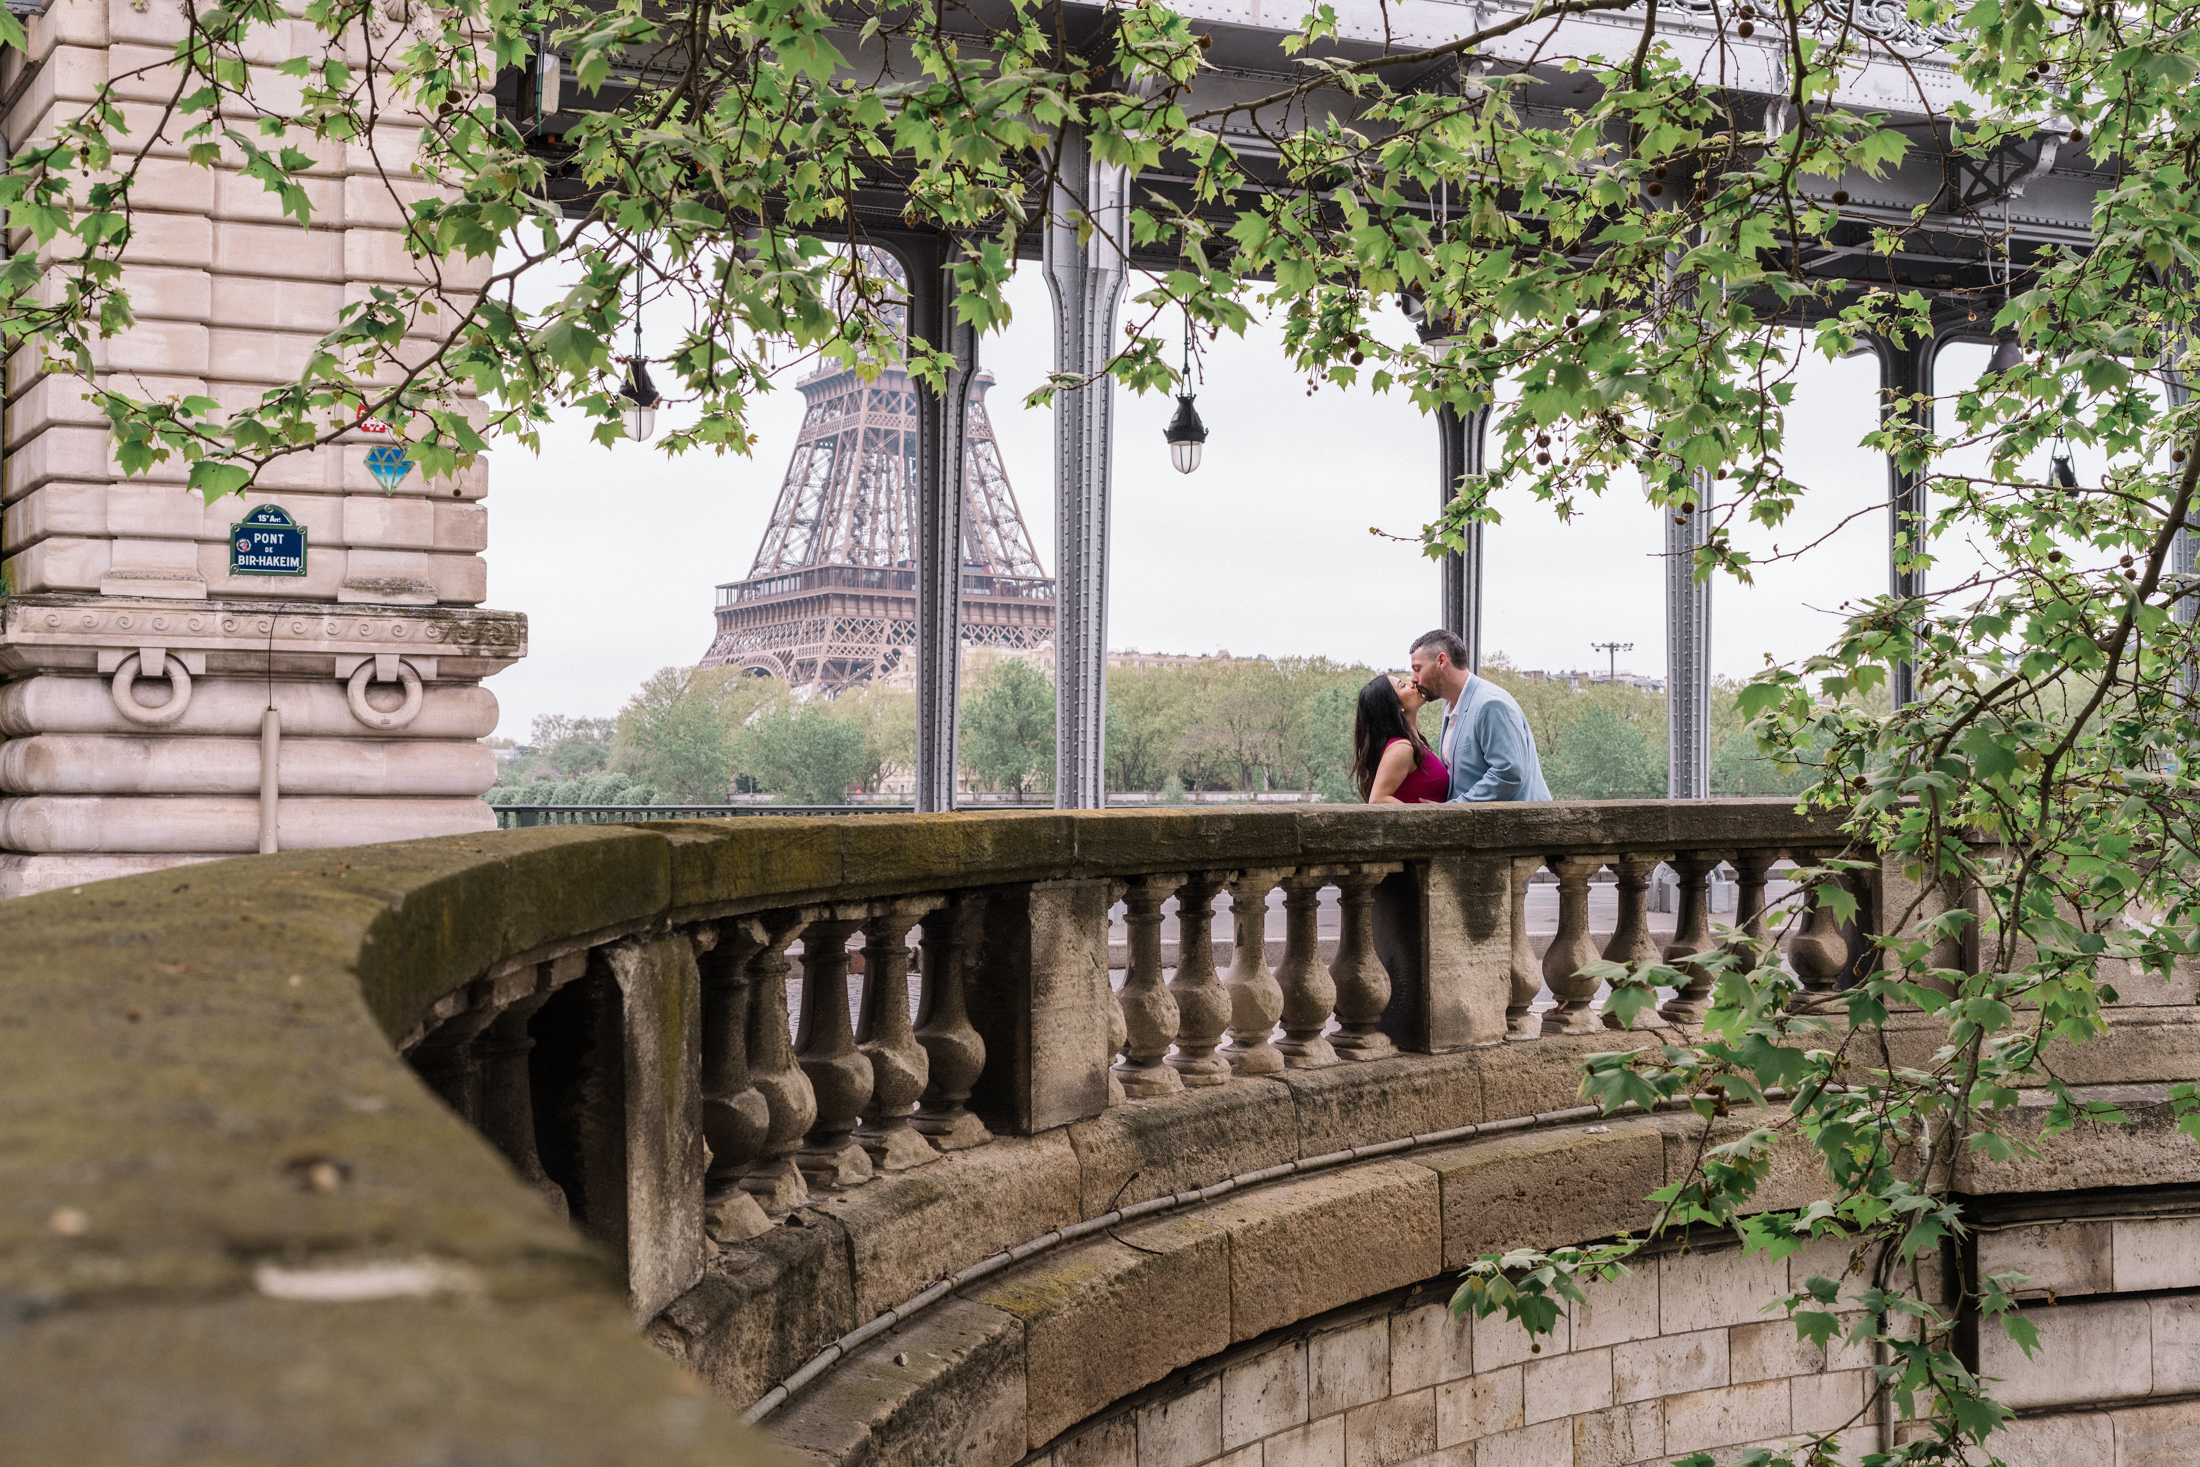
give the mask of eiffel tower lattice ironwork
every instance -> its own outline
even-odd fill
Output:
[[[888,367],[867,383],[857,371],[834,367],[801,381],[807,413],[770,521],[747,578],[717,587],[716,636],[701,665],[735,667],[780,677],[797,686],[828,694],[913,668],[917,637],[916,486],[919,453],[915,390],[904,370]],[[995,379],[982,371],[973,378],[967,431],[962,584],[962,641],[969,646],[1031,652],[1052,645],[1055,629],[1055,580],[1045,575],[1008,479],[983,401]]]

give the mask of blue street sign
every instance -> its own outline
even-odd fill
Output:
[[[282,506],[270,503],[255,507],[242,521],[231,525],[229,574],[257,576],[305,576],[307,572],[307,533]]]

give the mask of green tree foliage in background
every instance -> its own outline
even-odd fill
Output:
[[[1353,752],[1352,738],[1358,698],[1358,685],[1340,680],[1327,685],[1308,700],[1295,728],[1295,741],[1310,773],[1309,787],[1331,802],[1357,802],[1361,797],[1351,772]]]
[[[1028,663],[1016,658],[1001,658],[986,672],[973,694],[962,703],[959,735],[962,764],[967,775],[981,786],[1005,792],[1020,802],[1028,789],[1052,786],[1056,733],[1055,689],[1049,678]]]
[[[735,739],[734,758],[742,769],[752,773],[762,788],[777,795],[780,803],[818,805],[841,804],[866,768],[866,742],[863,730],[817,703],[798,707],[771,707],[745,724]]]
[[[719,803],[729,794],[733,725],[719,695],[729,679],[715,670],[665,668],[650,677],[617,716],[616,754],[621,769],[672,794],[680,803]]]
[[[1591,706],[1568,725],[1552,756],[1540,759],[1553,798],[1596,800],[1657,798],[1665,795],[1667,780],[1663,739],[1655,750],[1639,730],[1608,705]]]
[[[561,774],[569,778],[605,768],[610,761],[612,741],[617,728],[614,720],[546,715],[533,719],[530,742],[538,755]]]
[[[1862,442],[1924,478],[1933,514],[1899,550],[1916,567],[1959,539],[1982,572],[1921,595],[1861,602],[1823,655],[1757,676],[1736,700],[1765,758],[1818,774],[1807,795],[1949,912],[1900,903],[1861,983],[1834,994],[1801,993],[1768,946],[1705,959],[1723,970],[1703,1029],[1593,1058],[1583,1084],[1597,1101],[1743,1109],[1754,1124],[1668,1181],[1657,1226],[1730,1228],[1775,1257],[1833,1238],[1879,1270],[1815,1280],[1777,1302],[1804,1338],[1885,1355],[1875,1404],[1920,1414],[1896,1462],[1967,1461],[2009,1416],[1971,1370],[1927,1263],[1970,1225],[1955,1166],[2026,1154],[2005,1113],[2027,1089],[2047,1097],[2046,1135],[2122,1121],[2071,1088],[2046,1055],[2105,1034],[2101,962],[2163,967],[2200,948],[2200,788],[2192,774],[2200,629],[2173,614],[2196,587],[2172,556],[2200,485],[2200,407],[2182,394],[2200,252],[2199,0],[2041,7],[2024,0],[1912,0],[1907,18],[1939,28],[1937,82],[1839,6],[1692,9],[1685,43],[1642,23],[1560,27],[1637,0],[1545,0],[1530,12],[1455,11],[1474,30],[1436,46],[1338,52],[1333,7],[1303,7],[1289,76],[1195,93],[1209,40],[1163,3],[1114,7],[1097,55],[1041,0],[996,5],[454,0],[389,16],[379,0],[182,6],[167,68],[130,66],[15,147],[0,181],[13,247],[0,272],[0,349],[104,417],[121,472],[179,477],[212,502],[379,416],[431,480],[468,466],[496,433],[528,444],[561,412],[620,437],[619,358],[640,300],[681,327],[651,364],[683,412],[658,447],[747,452],[751,402],[793,358],[871,369],[898,358],[937,388],[949,364],[932,343],[902,339],[903,294],[857,249],[879,188],[905,186],[898,226],[946,237],[956,318],[986,332],[1008,320],[1003,285],[1040,227],[1074,128],[1099,159],[1179,180],[1131,200],[1127,230],[1175,264],[1145,278],[1109,373],[1136,390],[1176,386],[1179,311],[1207,337],[1269,314],[1294,372],[1493,416],[1488,472],[1421,534],[1436,555],[1509,505],[1575,506],[1612,489],[1679,513],[1719,483],[1696,573],[1754,579],[1786,559],[1737,548],[1734,525],[1782,526],[1805,497],[1785,429],[1799,358],[1933,340],[1937,302],[1898,273],[1920,252],[2006,259],[2005,279],[1967,303],[2020,348],[2015,363],[1928,403],[1900,402]],[[333,148],[398,160],[356,186],[403,197],[420,282],[365,291],[276,388],[215,398],[104,370],[143,277],[120,266],[152,203],[146,156],[224,168],[303,224],[333,195],[312,185]],[[701,790],[725,774],[722,739],[788,743],[787,787],[833,796],[865,767],[864,731],[818,707],[706,716],[683,693],[625,716],[613,751]],[[2101,182],[2088,235],[2010,259],[2003,225],[1948,189],[1932,218],[1850,207],[1847,189],[1899,167],[1935,177],[1991,172],[2048,126]],[[1296,691],[1256,670],[1215,675],[1234,703],[1188,699],[1165,779],[1295,782]],[[1459,1305],[1548,1329],[1573,1279],[1610,1272],[1640,1240],[1584,1254],[1525,1251],[1479,1262]],[[495,82],[553,44],[581,101],[554,159],[494,106]],[[1952,1278],[1956,1306],[2030,1344],[2006,1281]],[[1818,1199],[1775,1209],[1759,1190],[1783,1144],[1815,1161]],[[1701,61],[1751,44],[1782,105],[1710,84]],[[2065,439],[2107,466],[2071,492],[2043,481],[2047,446]],[[1441,334],[1386,342],[1372,314],[1406,291]],[[1676,973],[1609,971],[1620,1017]],[[1872,702],[1899,662],[1915,665],[1917,700],[1899,711]],[[1812,273],[1805,262],[1859,251],[1877,286]],[[1934,952],[1961,936],[1980,971],[1936,968]],[[2172,1100],[2200,1133],[2200,1087],[2179,1084]],[[1561,114],[1526,95],[1571,75]],[[22,21],[0,10],[0,46],[27,47]],[[1898,129],[1888,102],[1933,121]]]

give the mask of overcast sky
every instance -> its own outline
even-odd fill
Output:
[[[1310,398],[1281,360],[1278,332],[1259,327],[1208,349],[1198,407],[1211,432],[1202,468],[1188,477],[1172,471],[1162,433],[1173,402],[1118,393],[1111,649],[1329,657],[1401,665],[1410,639],[1436,622],[1437,569],[1412,546],[1370,536],[1370,526],[1409,536],[1437,508],[1437,429],[1402,396],[1326,387]],[[489,682],[503,709],[500,734],[521,738],[536,714],[612,715],[655,668],[696,662],[711,642],[714,586],[747,575],[799,430],[803,404],[789,374],[752,417],[761,441],[754,457],[666,456],[643,446],[595,447],[579,425],[550,429],[540,458],[515,444],[491,451],[489,605],[529,615],[530,657]],[[1664,674],[1661,520],[1629,485],[1565,523],[1521,492],[1499,502],[1506,522],[1488,533],[1484,649],[1530,669],[1603,666],[1592,641],[1632,642],[1620,669]],[[1713,669],[1737,676],[1823,648],[1844,599],[1886,591],[1885,513],[1858,515],[1802,561],[1782,564],[1751,589],[1720,582],[1714,592]],[[1856,443],[1873,425],[1877,364],[1865,359],[1805,366],[1790,423],[1789,467],[1813,490],[1795,521],[1771,536],[1737,528],[1736,543],[1803,545],[1886,496],[1883,461]],[[1051,413],[1018,406],[1051,366],[1048,294],[1036,268],[1026,265],[1010,288],[1015,321],[982,344],[980,361],[1001,380],[988,405],[1003,456],[1042,558],[1053,571]],[[1942,390],[1982,368],[1985,350],[1958,346],[1942,356]]]

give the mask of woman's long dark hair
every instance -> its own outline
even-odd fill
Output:
[[[1351,773],[1365,801],[1369,798],[1377,768],[1389,741],[1402,737],[1410,741],[1417,758],[1429,748],[1406,713],[1398,692],[1388,675],[1377,675],[1360,690],[1355,720]]]

